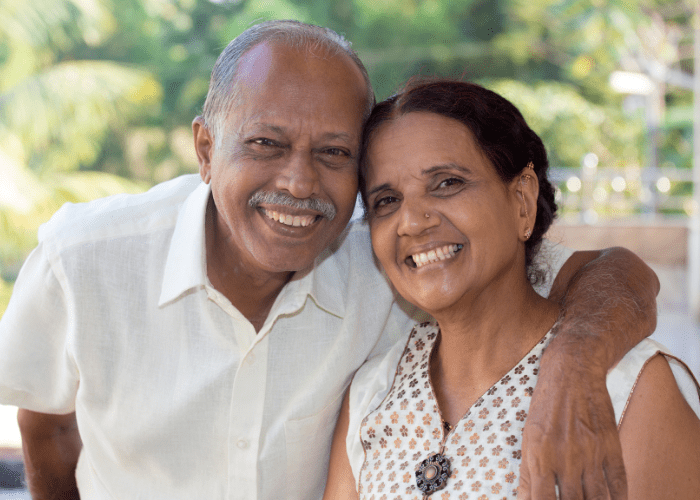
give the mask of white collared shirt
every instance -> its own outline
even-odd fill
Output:
[[[184,176],[157,186],[141,195],[119,195],[81,205],[65,205],[39,232],[39,243],[21,270],[8,308],[0,323],[0,402],[46,413],[76,413],[83,446],[76,474],[82,499],[238,499],[245,500],[314,499],[322,495],[332,434],[343,394],[355,370],[369,357],[382,355],[409,330],[417,311],[395,302],[390,287],[375,266],[366,225],[354,223],[332,247],[320,254],[312,271],[284,286],[260,332],[208,282],[205,271],[204,216],[211,189],[196,176]],[[562,253],[554,272],[569,255]]]

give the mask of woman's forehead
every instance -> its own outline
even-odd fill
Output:
[[[472,163],[479,163],[483,160],[487,160],[468,127],[455,119],[423,111],[404,114],[381,124],[371,136],[367,151],[367,175],[378,174],[377,170],[389,167],[429,169],[437,165],[446,164],[462,165],[468,169]]]

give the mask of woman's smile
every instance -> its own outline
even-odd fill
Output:
[[[404,260],[409,267],[416,268],[421,268],[427,265],[436,263],[454,258],[457,253],[464,247],[460,244],[448,244],[450,245],[439,246],[435,248],[428,250],[416,252],[410,255]]]

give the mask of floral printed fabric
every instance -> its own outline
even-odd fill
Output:
[[[434,492],[430,497],[442,500],[466,500],[504,499],[516,497],[521,456],[522,432],[536,381],[541,354],[551,338],[550,332],[517,364],[498,382],[476,401],[459,423],[450,432],[444,429],[429,378],[429,361],[433,346],[439,332],[437,325],[431,322],[419,324],[412,330],[397,369],[392,387],[380,406],[363,419],[360,429],[360,435],[365,454],[365,458],[358,483],[360,498],[367,500],[411,500],[425,498],[416,485],[415,467],[432,453],[441,452],[451,460],[452,473],[444,489]]]

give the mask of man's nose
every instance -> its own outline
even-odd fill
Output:
[[[303,152],[295,152],[289,156],[289,160],[278,176],[277,181],[277,188],[286,191],[296,198],[300,199],[304,199],[320,193],[320,176],[311,154]]]

